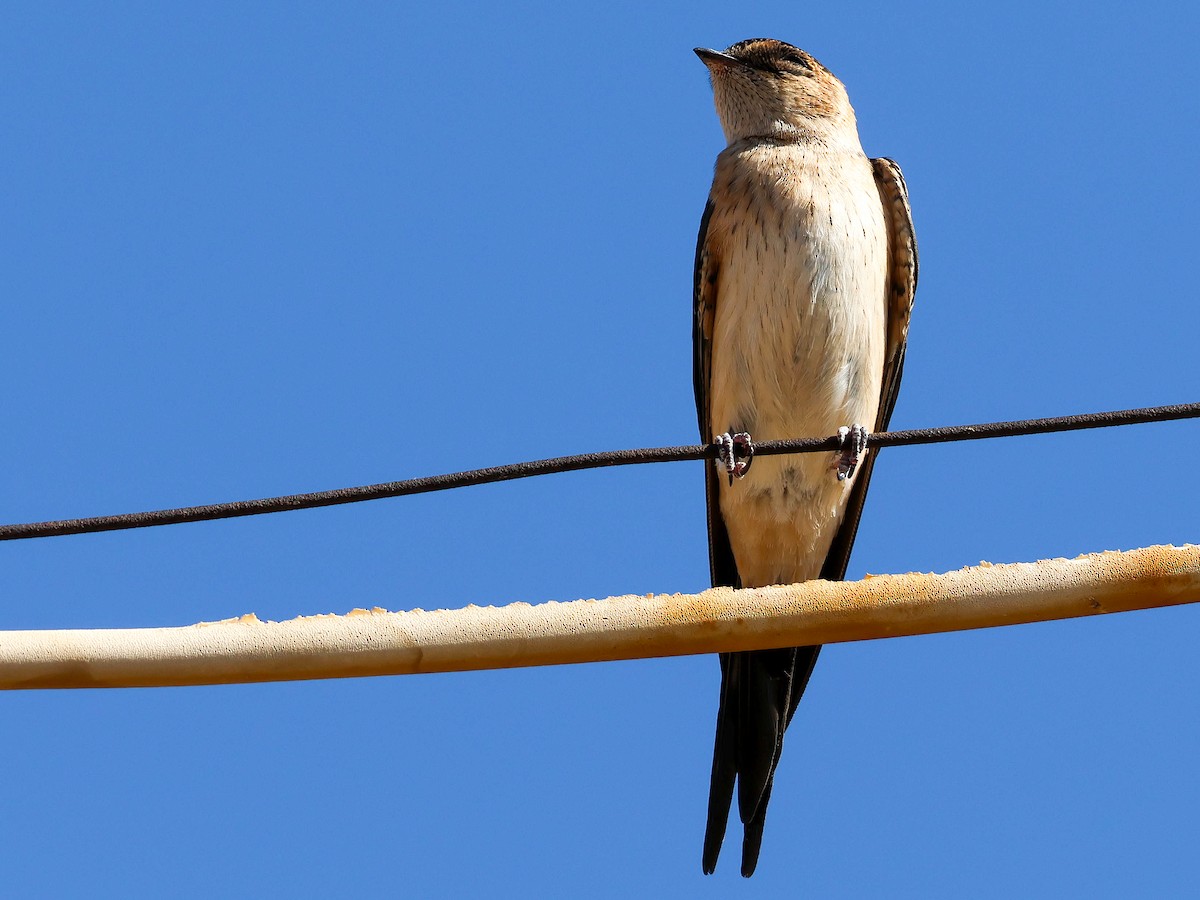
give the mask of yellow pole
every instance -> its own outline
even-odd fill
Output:
[[[174,686],[425,673],[603,661],[861,640],[997,626],[1172,605],[1200,601],[1200,545],[1090,554],[1073,559],[972,567],[948,573],[870,576],[859,582],[821,582],[747,590],[713,589],[696,594],[655,595],[448,610],[396,612],[356,610],[344,615],[318,615],[281,622],[261,622],[251,614],[238,619],[171,628],[0,632],[0,689]]]

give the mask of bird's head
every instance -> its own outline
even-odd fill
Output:
[[[716,108],[727,140],[731,143],[746,137],[770,137],[781,138],[839,127],[847,120],[853,128],[854,115],[844,88],[838,79],[807,52],[779,40],[756,38],[739,42],[722,51],[700,48],[694,50],[710,72]]]

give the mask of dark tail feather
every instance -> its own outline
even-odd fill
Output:
[[[703,860],[705,874],[714,871],[725,831],[736,778],[738,791],[739,816],[744,825],[742,874],[748,877],[755,869],[761,844],[763,827],[774,774],[782,749],[784,731],[790,722],[814,666],[819,646],[726,654],[721,655],[722,679]]]
[[[801,699],[806,689],[821,649],[821,645],[796,648],[797,655],[796,660],[793,685],[791,693],[790,704],[785,727],[790,724]]]
[[[706,875],[714,872],[726,829],[737,774],[736,729],[736,716],[737,700],[731,697],[731,689],[742,679],[730,669],[741,667],[740,654],[720,654],[722,676],[710,788],[707,823],[703,851],[703,870]]]
[[[756,868],[761,847],[765,823],[766,811],[773,785],[773,774],[766,787],[759,806],[753,818],[744,824],[744,834],[742,850],[741,875],[746,878],[751,877]]]

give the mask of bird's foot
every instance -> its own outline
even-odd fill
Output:
[[[838,434],[841,444],[836,460],[835,466],[838,480],[843,481],[851,477],[860,463],[867,444],[868,431],[861,425],[855,424],[848,427],[844,426],[838,429]]]
[[[727,432],[716,437],[714,442],[719,446],[718,465],[724,468],[732,485],[734,478],[741,478],[747,473],[750,467],[754,453],[754,446],[749,434],[745,432],[732,433]]]

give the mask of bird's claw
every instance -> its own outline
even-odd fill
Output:
[[[838,435],[841,445],[836,462],[837,480],[843,481],[851,477],[860,463],[867,444],[868,431],[861,425],[855,424],[848,427],[844,426],[838,429]]]
[[[730,486],[736,478],[742,478],[749,470],[754,453],[754,446],[749,434],[745,432],[732,433],[727,432],[716,437],[715,442],[719,448],[718,463],[728,474]]]

